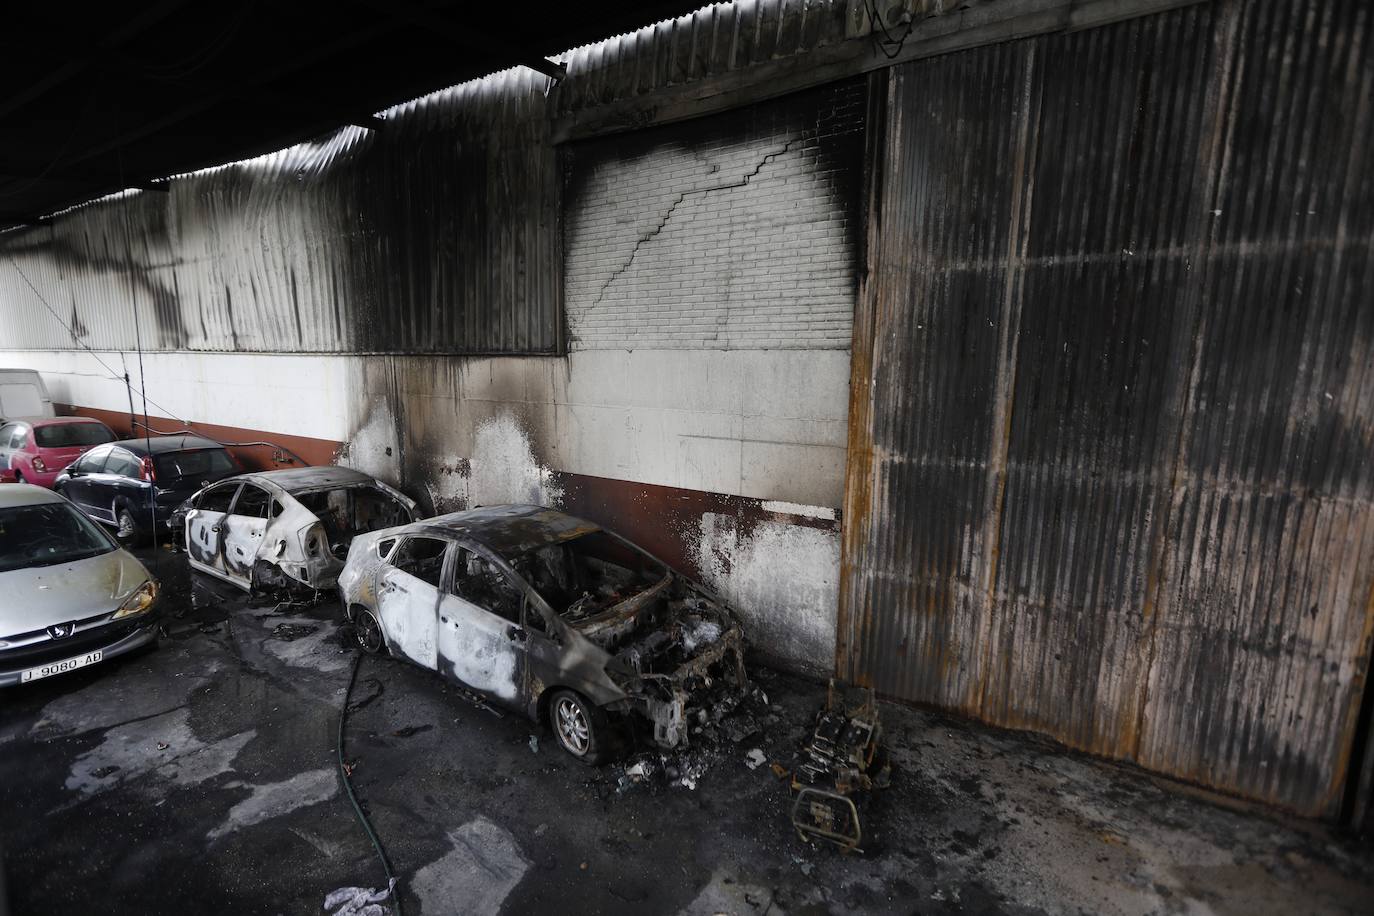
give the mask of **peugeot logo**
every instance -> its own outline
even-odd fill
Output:
[[[73,633],[74,629],[74,623],[66,623],[48,627],[47,629],[50,636],[55,639],[67,637]]]

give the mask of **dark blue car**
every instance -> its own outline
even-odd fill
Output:
[[[209,483],[241,473],[241,468],[225,448],[211,440],[190,434],[121,440],[91,449],[56,478],[53,487],[93,520],[113,526],[119,538],[129,543],[142,540],[165,528],[170,517],[181,503]]]

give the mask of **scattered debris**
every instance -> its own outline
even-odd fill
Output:
[[[859,688],[831,679],[826,704],[817,715],[815,729],[801,752],[802,761],[793,773],[792,788],[796,795],[792,810],[792,822],[803,840],[818,838],[837,844],[846,851],[858,850],[862,837],[858,807],[854,799],[864,800],[871,790],[887,787],[891,768],[880,746],[881,728],[875,695],[871,688]]]
[[[272,630],[272,638],[284,641],[293,641],[316,633],[319,629],[319,625],[309,625],[281,623]]]
[[[358,887],[343,887],[331,892],[325,897],[323,908],[334,916],[385,916],[389,910],[381,904],[391,896],[397,879],[391,878],[386,888],[378,889]]]
[[[428,731],[433,729],[433,725],[428,724],[418,725],[407,726],[390,732],[393,737],[408,738],[420,733]]]
[[[532,753],[538,753],[539,749],[539,740],[537,735],[531,735],[529,738],[529,746]]]
[[[622,793],[638,786],[679,788],[694,790],[703,776],[717,763],[734,755],[746,740],[760,745],[783,720],[767,706],[767,695],[755,685],[742,691],[728,681],[723,684],[712,684],[703,688],[711,697],[711,702],[689,715],[686,724],[690,741],[674,750],[647,750],[633,755],[623,762],[615,777],[616,791]],[[762,746],[756,746],[745,755],[747,764],[752,769],[768,762],[768,755]]]
[[[171,745],[165,742],[157,742],[157,750],[162,751],[169,749],[170,746]]]

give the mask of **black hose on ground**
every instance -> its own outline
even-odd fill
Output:
[[[344,737],[351,696],[358,672],[365,654],[359,649],[354,661],[339,718],[336,746],[337,763],[339,774],[358,820],[364,829],[384,869],[396,916],[403,916],[402,904],[390,862],[376,833],[360,804],[352,786],[348,770],[344,761]]]

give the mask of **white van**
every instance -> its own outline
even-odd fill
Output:
[[[55,417],[53,405],[43,380],[37,371],[29,369],[0,369],[0,423],[8,418],[21,417]]]

